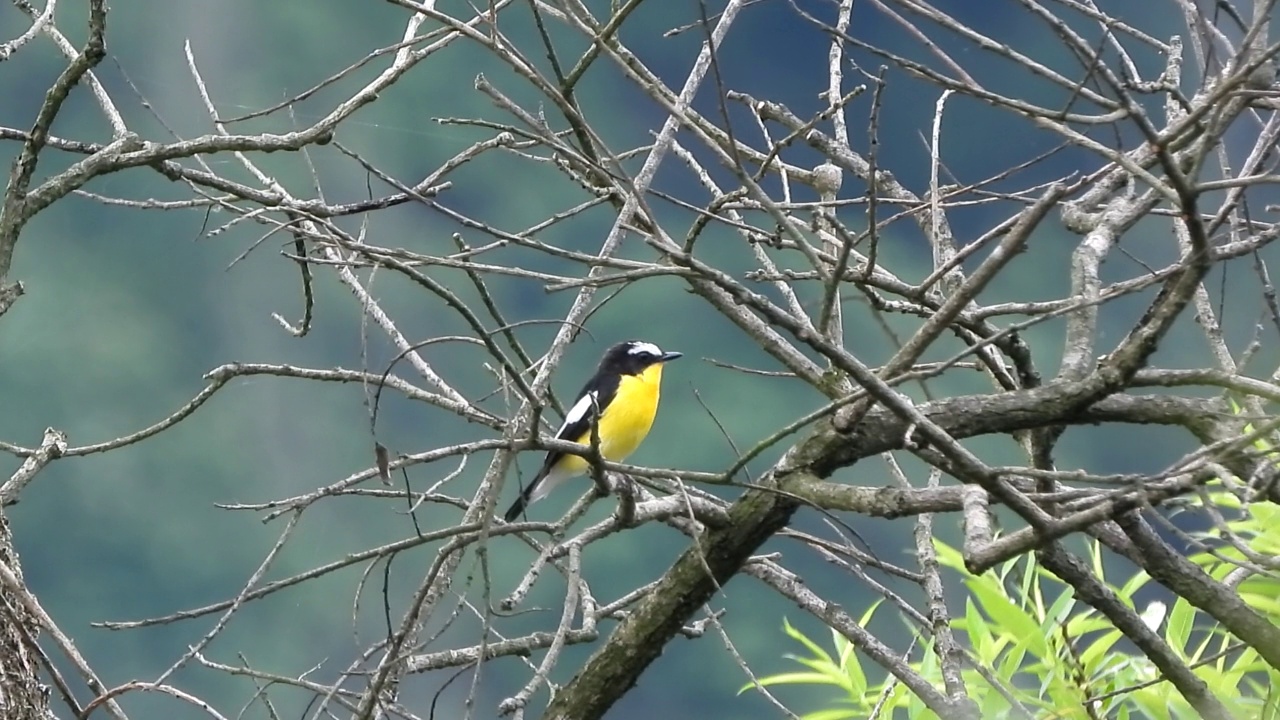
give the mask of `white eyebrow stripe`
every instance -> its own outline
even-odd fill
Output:
[[[588,414],[595,403],[598,394],[595,390],[586,394],[576,402],[574,406],[568,411],[564,422],[557,432],[557,438],[568,427],[584,419]]]
[[[644,355],[661,356],[663,353],[659,347],[651,343],[645,342],[636,342],[628,350],[628,354],[633,355]]]

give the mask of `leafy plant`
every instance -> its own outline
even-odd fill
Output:
[[[983,575],[968,574],[958,550],[937,542],[939,563],[959,575],[968,591],[963,614],[951,623],[967,657],[963,677],[968,694],[978,705],[983,719],[1024,716],[1061,720],[1105,718],[1177,720],[1199,717],[1168,683],[1148,658],[1130,648],[1121,634],[1105,617],[1076,600],[1070,588],[1037,564],[1032,556],[1018,557]],[[1156,629],[1231,712],[1242,718],[1280,719],[1280,701],[1271,692],[1280,675],[1186,600],[1178,598],[1169,606],[1160,600],[1148,602],[1140,614],[1149,627]],[[784,620],[783,630],[804,652],[784,656],[805,669],[758,678],[760,686],[823,685],[839,691],[829,707],[802,715],[803,720],[825,720],[905,718],[915,720],[937,716],[880,667],[863,665],[864,657],[845,637],[832,630],[831,652]],[[1251,548],[1280,547],[1280,513],[1270,505],[1232,523],[1233,531],[1248,535]],[[1241,592],[1258,610],[1280,618],[1280,581],[1269,575],[1254,575]],[[916,630],[910,667],[930,682],[942,686],[941,670],[929,637]],[[1140,572],[1109,588],[1133,607],[1132,598],[1147,586],[1151,578]],[[1240,566],[1223,559],[1229,552],[1200,553],[1195,559],[1218,578]],[[1089,548],[1095,575],[1106,582],[1106,571],[1099,546]],[[877,602],[859,621],[865,625],[879,606]]]

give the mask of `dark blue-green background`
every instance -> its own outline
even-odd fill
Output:
[[[295,320],[302,310],[299,276],[275,235],[230,268],[266,231],[242,222],[211,238],[202,233],[230,219],[224,212],[138,212],[71,197],[39,215],[21,237],[12,278],[25,282],[28,293],[0,323],[0,439],[32,446],[47,425],[66,431],[75,445],[111,439],[158,421],[200,390],[204,372],[229,361],[382,369],[392,355],[377,329],[364,349],[358,306],[328,271],[318,270],[316,328],[303,340],[284,333],[270,313]],[[214,503],[250,503],[306,492],[371,464],[368,412],[361,388],[264,377],[235,381],[194,416],[156,438],[104,455],[54,462],[8,512],[27,579],[108,685],[155,676],[211,627],[211,618],[124,633],[89,628],[90,621],[144,618],[229,598],[251,574],[283,526]],[[220,112],[229,117],[289,98],[377,48],[399,41],[406,13],[384,2],[130,1],[114,4],[109,19],[109,58],[98,71],[133,129],[158,142],[169,137],[139,95],[183,138],[211,131],[183,58],[187,40]],[[659,278],[636,283],[594,316],[553,385],[561,397],[573,392],[606,344],[639,336],[688,355],[668,371],[662,416],[636,462],[695,469],[722,469],[735,455],[693,393],[709,407],[742,449],[819,403],[818,395],[795,381],[747,376],[716,368],[704,359],[779,369],[678,281]],[[339,129],[337,140],[402,181],[412,183],[488,131],[436,124],[439,116],[510,120],[472,87],[477,73],[534,110],[539,102],[511,73],[470,42],[458,42],[421,65]],[[356,635],[349,620],[358,567],[250,605],[205,652],[213,660],[236,665],[239,651],[258,669],[294,676],[323,661],[313,679],[328,680],[381,631],[381,571],[366,593]],[[781,2],[753,5],[741,14],[718,60],[728,87],[786,103],[804,117],[823,107],[827,37]],[[712,633],[699,641],[675,640],[613,717],[770,717],[774,712],[753,694],[735,695],[745,676]],[[547,166],[493,152],[455,174],[442,203],[514,232],[584,199]],[[282,577],[414,532],[398,502],[347,498],[314,506],[268,577]],[[970,99],[952,97],[943,128],[943,160],[958,182],[974,182],[1056,146],[1055,138]],[[921,196],[927,188],[929,123],[938,91],[890,69],[880,122],[880,163]],[[822,630],[745,578],[715,599],[738,651],[760,674],[786,669],[782,615],[821,640]],[[668,528],[652,526],[623,533],[586,550],[584,570],[597,599],[607,601],[662,572],[687,542]],[[1163,468],[1186,443],[1177,432],[1127,428],[1069,431],[1056,458],[1061,466],[1113,471]],[[578,89],[583,111],[615,152],[645,143],[663,115],[601,60]],[[656,0],[641,7],[622,36],[667,83],[681,84],[703,36],[696,30],[663,39],[660,32],[698,18],[693,2]],[[1062,297],[1073,239],[1053,219],[982,299],[986,302]],[[0,66],[0,125],[25,128],[62,61],[43,37]],[[404,453],[492,435],[490,430],[387,396],[378,438]],[[410,340],[466,331],[465,325],[433,297],[384,271],[368,284]],[[999,2],[989,10],[955,8],[965,20],[1074,78],[1080,71],[1046,27]],[[460,226],[426,208],[408,206],[373,215],[364,230],[371,244],[447,253]],[[1066,94],[929,29],[980,80],[1048,105],[1066,102]],[[573,300],[571,292],[548,293],[535,281],[506,278],[490,284],[509,321],[557,318]],[[332,148],[315,148],[310,155],[330,201],[353,201],[389,190]],[[772,543],[811,584],[859,615],[875,596],[793,544]],[[423,353],[468,397],[484,396],[494,385],[476,349],[441,344]],[[930,256],[915,228],[901,221],[881,238],[880,259],[910,281],[926,275]],[[1258,312],[1256,287],[1243,263],[1227,269],[1228,335],[1239,348]],[[186,189],[144,170],[98,179],[88,190],[130,198],[185,199]],[[231,713],[253,693],[250,681],[186,669],[174,680]],[[53,128],[58,135],[103,142],[109,133],[88,93],[79,88]],[[601,207],[538,238],[583,252],[597,249],[613,217]],[[883,361],[893,349],[859,302],[847,302],[848,342],[867,363]],[[547,575],[526,604],[554,609],[499,622],[506,633],[555,627],[563,583]],[[900,559],[910,546],[911,523],[851,519],[879,557]],[[520,660],[506,659],[483,667],[480,716],[529,676]],[[921,59],[927,57],[899,29],[860,5],[851,33]],[[1176,257],[1167,221],[1153,219],[1126,238],[1125,249],[1153,264]],[[310,123],[387,64],[384,57],[298,106],[293,123]],[[508,593],[533,555],[515,541],[502,541],[490,553],[495,596]],[[435,547],[402,554],[391,567],[392,618],[430,563]],[[995,189],[1008,190],[1098,165],[1083,151],[1065,151]],[[753,267],[737,236],[715,229],[701,241],[699,252],[736,273]],[[952,218],[960,243],[976,237],[1011,211],[998,202],[955,211]],[[306,164],[296,154],[254,158],[299,196],[312,194]],[[1205,363],[1204,348],[1189,327],[1179,329],[1156,360],[1171,367]],[[545,71],[545,53],[533,44],[528,6],[518,2],[500,26]],[[668,157],[656,185],[698,204],[707,202],[677,158]],[[1055,370],[1061,324],[1050,322],[1027,331],[1043,373]],[[1138,297],[1116,302],[1106,313],[1102,348],[1116,341],[1147,301]],[[572,276],[582,268],[509,248],[484,258]],[[420,714],[451,672],[409,678],[405,701]],[[144,717],[196,717],[190,708],[131,694],[123,702]],[[848,109],[854,149],[866,150],[870,92]],[[474,643],[476,622],[465,613],[429,650]],[[436,717],[461,716],[470,675],[443,691]],[[83,39],[82,3],[62,2],[58,22],[77,43]],[[994,462],[1018,461],[1012,442],[996,438],[971,445]],[[935,393],[982,392],[981,376],[961,374],[933,385]],[[876,485],[888,482],[878,461],[840,473],[840,480]],[[681,237],[693,216],[653,198],[669,233]],[[517,330],[535,354],[544,348],[555,327],[543,324]],[[449,492],[466,496],[486,462],[474,457]],[[738,106],[729,109],[736,133],[759,146],[758,130]],[[14,37],[27,26],[21,14],[0,8],[0,37]],[[234,127],[244,131],[289,129],[291,120],[281,114]],[[410,482],[425,488],[453,466],[415,467]],[[824,695],[783,691],[797,711],[821,707]],[[1106,267],[1110,280],[1140,273],[1135,263],[1116,256]],[[428,529],[456,521],[453,511],[428,509],[418,519]],[[906,647],[901,623],[884,612],[876,628]],[[468,299],[476,297],[460,273],[431,271]],[[230,156],[207,158],[214,169],[251,182]],[[273,697],[293,716],[302,712],[302,695],[283,690]],[[568,58],[585,47],[579,36],[553,28]],[[591,648],[572,648],[555,677],[562,681]],[[709,84],[696,101],[704,115],[721,117]],[[40,176],[64,167],[70,158],[47,151]],[[571,501],[560,494],[533,513],[548,518]],[[483,604],[478,567],[468,558],[462,567],[476,571],[468,599]],[[628,238],[624,256],[652,258],[638,238]],[[818,156],[798,147],[785,157],[810,167]],[[1175,30],[1156,18],[1142,27],[1162,38]],[[883,62],[859,52],[853,57],[872,74]],[[861,208],[842,212],[851,227],[864,226]],[[828,5],[804,2],[805,9],[831,20]],[[1159,67],[1155,55],[1138,53],[1144,72]],[[819,530],[816,518],[802,514],[800,525]],[[863,192],[850,178],[841,197]],[[6,167],[17,148],[0,144]],[[500,395],[484,404],[505,413]],[[489,239],[467,229],[472,246]],[[846,85],[867,81],[850,69]]]

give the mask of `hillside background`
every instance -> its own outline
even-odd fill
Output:
[[[316,328],[301,340],[283,331],[270,315],[296,319],[301,313],[300,281],[279,235],[261,242],[263,227],[244,223],[207,237],[228,218],[200,211],[142,212],[72,197],[36,219],[22,238],[14,274],[28,290],[0,327],[0,440],[34,446],[46,426],[62,429],[77,446],[131,433],[173,412],[204,387],[203,374],[228,361],[382,370],[393,354],[376,332],[364,339],[357,306],[329,273],[319,271]],[[260,377],[236,382],[175,429],[121,451],[54,463],[8,512],[29,584],[109,685],[157,675],[212,626],[213,617],[126,632],[91,628],[94,621],[142,619],[233,597],[282,529],[255,513],[217,507],[296,495],[372,464],[367,397],[360,388]],[[386,2],[360,1],[132,0],[114,3],[108,20],[109,56],[98,73],[137,132],[159,139],[211,131],[183,56],[188,41],[216,104],[228,117],[278,103],[400,37],[406,12]],[[661,419],[635,462],[709,471],[725,467],[735,456],[695,396],[712,409],[742,449],[821,401],[798,383],[725,371],[707,359],[776,370],[736,329],[710,314],[673,279],[651,279],[629,288],[593,317],[552,385],[567,401],[608,344],[635,336],[687,355],[668,369]],[[344,126],[337,140],[399,178],[415,180],[485,133],[435,122],[440,117],[506,118],[472,87],[478,73],[517,96],[523,91],[508,71],[474,46],[456,42]],[[367,590],[356,627],[350,622],[357,568],[254,604],[208,650],[209,659],[236,665],[238,652],[262,668],[294,676],[321,662],[317,677],[335,673],[381,628],[379,589]],[[821,109],[828,39],[780,2],[765,2],[745,11],[719,58],[729,86],[810,114]],[[752,693],[737,694],[745,678],[717,636],[675,644],[611,716],[619,719],[773,717],[775,711]],[[312,511],[271,577],[284,577],[414,532],[401,503],[346,498]],[[443,200],[457,208],[484,207],[515,231],[577,201],[578,191],[522,162],[490,158],[466,168]],[[945,124],[944,161],[955,177],[971,182],[1049,149],[1046,140],[969,102],[957,101]],[[927,134],[935,97],[890,70],[880,131],[880,163],[921,194],[928,183]],[[607,599],[663,572],[687,541],[659,525],[592,545],[583,562],[595,593]],[[582,103],[617,149],[640,145],[665,117],[600,63],[581,89]],[[684,77],[703,37],[696,29],[662,39],[662,31],[697,20],[696,4],[667,0],[645,3],[634,20],[645,32],[627,40],[671,83]],[[785,604],[734,613],[753,599],[740,578],[718,600],[740,652],[760,674],[786,669]],[[984,298],[1047,299],[1065,295],[1071,241],[1055,220]],[[1072,429],[1055,455],[1061,469],[1087,465],[1097,472],[1154,471],[1135,446],[1184,442],[1176,432],[1132,428],[1123,437]],[[63,62],[48,42],[40,39],[0,66],[0,125],[24,128]],[[486,431],[388,395],[379,420],[379,439],[398,451],[471,439]],[[446,253],[459,226],[421,206],[376,213],[365,230],[382,245]],[[421,291],[389,276],[370,285],[411,340],[461,331],[461,321],[426,307]],[[1260,302],[1247,265],[1239,262],[1211,282],[1226,302],[1229,334],[1241,346],[1258,316]],[[573,297],[528,280],[508,279],[492,286],[514,321],[561,316]],[[388,190],[330,147],[311,154],[327,198],[356,200]],[[993,35],[1059,51],[1043,26],[1024,13],[989,11],[977,3],[971,20]],[[224,709],[249,700],[253,683],[192,667],[174,680]],[[473,352],[443,345],[425,355],[474,398],[494,385]],[[95,182],[90,190],[114,197],[180,199],[186,192],[153,173],[133,172]],[[97,142],[108,138],[106,125],[86,92],[77,92],[54,133]],[[894,349],[882,331],[851,301],[847,340],[868,363],[884,360]],[[552,230],[540,239],[580,251],[597,250],[613,216],[599,208],[566,231]],[[910,522],[868,522],[859,528],[873,552],[889,560],[910,548]],[[297,123],[312,120],[381,67],[384,58],[295,107]],[[928,272],[929,250],[902,225],[881,241],[885,256]],[[516,690],[527,672],[512,659],[485,666],[481,689],[489,703]],[[278,179],[303,194],[311,183],[300,156],[266,159]],[[492,557],[496,592],[508,593],[533,555]],[[953,217],[960,242],[986,230],[1002,213],[979,208]],[[125,706],[150,711],[140,717],[197,717],[191,709],[131,694]],[[423,549],[395,560],[390,582],[416,583],[430,555]],[[1198,366],[1204,348],[1172,341],[1158,357],[1164,367]],[[1144,242],[1169,230],[1153,221],[1125,238],[1128,251],[1153,264],[1171,259],[1146,252]],[[1053,373],[1059,347],[1034,342],[1061,330],[1052,322],[1028,331],[1043,371]],[[1141,295],[1115,304],[1104,321],[1119,333],[1146,305]],[[405,690],[425,705],[451,673],[410,678]],[[468,682],[457,682],[441,695],[436,717],[460,716]],[[657,185],[673,193],[697,192],[673,159]],[[532,38],[527,7],[504,14],[504,33]],[[82,40],[81,4],[63,0],[60,27]],[[855,147],[865,147],[866,97],[849,110]],[[517,331],[532,349],[543,350],[556,328],[542,324]],[[0,36],[14,36],[27,26],[22,14],[0,5]],[[810,560],[805,578],[816,586],[849,580]],[[558,610],[521,617],[512,627],[553,629]],[[854,34],[902,34],[868,12]],[[415,467],[409,482],[423,488],[453,468]],[[841,477],[876,485],[883,468],[864,463]],[[449,492],[466,496],[484,465],[474,461]],[[824,697],[783,692],[797,712],[823,707]],[[842,601],[853,612],[876,599],[869,591],[851,586]],[[1012,445],[973,443],[986,457],[1017,457]],[[568,492],[534,508],[547,518],[572,502]],[[1046,179],[1071,170],[1069,152],[1042,167]],[[278,114],[245,128],[287,130],[288,119]],[[439,269],[439,278],[466,294],[465,277]],[[673,235],[681,235],[689,216],[669,207]],[[1141,24],[1157,37],[1174,31],[1156,17]],[[430,509],[417,518],[426,527],[453,517]],[[545,598],[558,605],[557,578],[543,578]],[[526,480],[541,460],[530,454],[520,461]],[[18,146],[0,143],[5,168]],[[18,460],[2,457],[0,475],[11,473]],[[637,239],[623,253],[649,257]],[[614,507],[604,500],[589,515],[596,519]],[[1260,366],[1276,366],[1271,342]],[[825,18],[827,4],[801,3]],[[503,397],[485,403],[502,414]]]

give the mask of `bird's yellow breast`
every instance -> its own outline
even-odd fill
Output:
[[[662,364],[656,362],[638,375],[622,375],[615,396],[605,409],[599,423],[600,451],[604,458],[617,462],[622,461],[634,451],[648,434],[655,417],[659,401]],[[573,471],[581,472],[586,469],[587,463],[585,459],[575,456],[566,459],[572,466]],[[589,446],[592,442],[590,430],[575,441]]]

